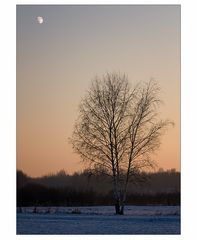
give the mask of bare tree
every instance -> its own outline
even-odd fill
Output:
[[[154,162],[151,158],[151,154],[159,147],[161,136],[166,128],[171,122],[168,120],[158,120],[158,108],[161,102],[158,97],[160,90],[157,83],[151,79],[148,83],[140,84],[131,89],[126,75],[122,75],[114,73],[108,73],[101,78],[95,77],[90,88],[86,95],[83,99],[79,107],[79,117],[76,122],[71,140],[74,151],[79,154],[83,160],[89,164],[91,168],[96,169],[100,168],[105,170],[104,172],[111,177],[113,184],[114,199],[116,214],[123,214],[127,191],[128,183],[132,176],[138,171],[142,169],[154,166]]]

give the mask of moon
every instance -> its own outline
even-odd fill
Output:
[[[37,16],[37,22],[40,24],[42,24],[44,21],[43,17],[39,16]]]

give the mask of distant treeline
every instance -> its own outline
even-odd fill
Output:
[[[76,173],[72,175],[68,175],[62,169],[60,172],[37,178],[31,178],[21,171],[17,171],[17,206],[78,206],[101,205],[113,205],[112,196],[111,179],[102,173],[92,173],[86,170],[81,173]],[[135,180],[130,183],[127,197],[126,204],[137,205],[154,205],[158,204],[167,205],[180,205],[180,173],[173,170],[169,170],[167,171],[161,171],[154,173],[139,173],[135,176]]]

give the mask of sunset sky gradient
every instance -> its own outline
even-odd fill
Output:
[[[148,81],[151,77],[158,81],[162,90],[161,97],[165,104],[160,107],[161,118],[168,118],[174,121],[175,127],[170,129],[163,138],[162,144],[158,153],[154,157],[157,161],[159,167],[166,169],[173,168],[180,170],[180,6],[172,5],[161,5],[137,6],[133,5],[121,6],[105,6],[39,5],[17,5],[17,74],[17,164],[17,168],[32,176],[39,176],[62,169],[69,173],[81,170],[84,166],[79,163],[80,159],[73,151],[67,139],[72,135],[73,126],[78,114],[78,106],[87,89],[89,88],[91,79],[96,75],[100,76],[105,73],[115,71],[128,74],[129,81],[133,84],[142,81]],[[42,16],[45,21],[40,25],[37,20],[37,16]]]

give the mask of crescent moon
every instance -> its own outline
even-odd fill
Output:
[[[42,24],[44,21],[43,17],[39,16],[37,18],[37,22],[40,24]]]

